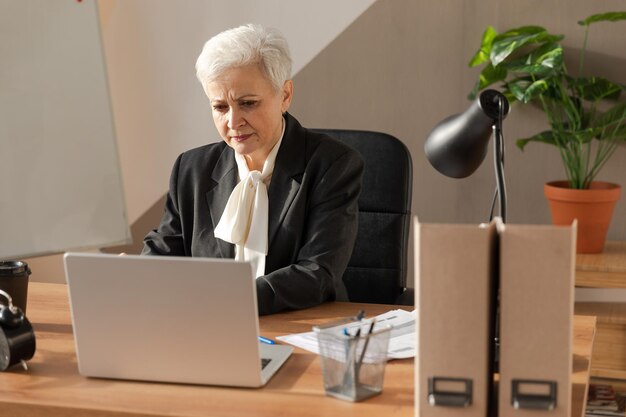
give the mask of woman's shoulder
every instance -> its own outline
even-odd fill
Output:
[[[286,114],[287,126],[285,133],[286,137],[292,138],[291,142],[293,146],[299,147],[303,146],[305,149],[305,154],[309,156],[320,154],[327,156],[332,155],[340,155],[346,153],[357,153],[353,149],[338,140],[331,137],[321,129],[312,129],[303,127],[295,117],[288,113]]]
[[[326,133],[322,130],[312,129],[306,129],[306,140],[308,151],[307,153],[312,157],[319,156],[326,158],[336,159],[342,157],[350,159],[361,159],[360,153],[352,147]]]
[[[222,153],[230,149],[224,141],[217,142],[204,145],[184,151],[180,156],[181,163],[194,165],[199,164],[205,164],[218,161],[217,160],[221,157]]]

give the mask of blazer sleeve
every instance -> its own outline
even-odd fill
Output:
[[[338,289],[345,292],[342,277],[352,253],[357,234],[358,222],[358,198],[360,193],[364,164],[359,154],[351,149],[338,156],[307,190],[307,213],[301,237],[302,241],[294,263],[257,278],[257,293],[259,314],[269,314],[288,309],[300,309],[310,307],[335,298]]]
[[[182,153],[175,162],[170,178],[169,190],[166,199],[164,213],[158,228],[151,231],[145,236],[143,249],[141,255],[148,255],[186,256],[181,221],[180,212],[178,204],[178,174],[180,169]]]

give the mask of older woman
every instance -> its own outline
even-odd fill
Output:
[[[342,277],[353,248],[357,229],[357,200],[360,192],[363,163],[357,152],[332,139],[305,129],[287,111],[292,100],[291,59],[286,40],[275,30],[256,25],[247,25],[221,32],[206,43],[196,63],[197,76],[210,102],[214,123],[223,141],[187,151],[180,155],[174,164],[163,218],[159,226],[145,237],[143,254],[232,258],[249,261],[256,276],[259,314],[311,307],[327,300],[346,298]]]

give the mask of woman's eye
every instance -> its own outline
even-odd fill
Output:
[[[253,107],[258,102],[254,101],[243,101],[242,103],[241,101],[241,106],[244,107]]]
[[[214,111],[223,112],[227,111],[228,107],[229,106],[223,105],[214,105],[213,108]]]

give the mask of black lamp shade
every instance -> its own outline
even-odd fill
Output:
[[[486,156],[493,126],[500,114],[500,104],[502,108],[502,118],[507,115],[509,108],[508,101],[502,94],[495,90],[485,90],[480,95],[465,112],[446,118],[433,129],[425,143],[425,151],[427,158],[434,168],[444,175],[455,178],[464,178],[470,175],[479,167]]]

